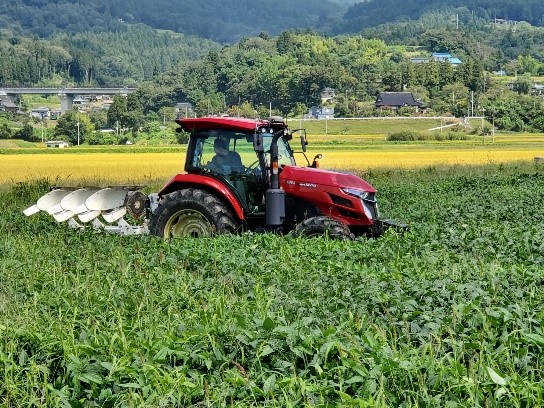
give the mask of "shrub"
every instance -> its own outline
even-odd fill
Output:
[[[391,133],[387,135],[386,140],[391,141],[412,141],[425,140],[429,137],[419,132],[408,130],[404,130],[397,132]]]

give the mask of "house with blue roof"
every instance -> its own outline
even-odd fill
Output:
[[[428,63],[432,61],[441,62],[446,62],[454,66],[457,66],[463,63],[459,58],[455,57],[448,53],[443,53],[435,52],[429,57],[416,57],[410,58],[410,62],[415,63]]]
[[[453,65],[458,65],[462,63],[460,59],[456,57],[453,57],[451,54],[447,53],[440,53],[436,52],[432,54],[431,59],[438,62],[447,62]]]

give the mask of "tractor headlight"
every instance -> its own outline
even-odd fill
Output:
[[[360,199],[362,204],[365,215],[371,220],[376,219],[378,215],[377,212],[377,205],[372,194],[366,191],[360,190],[358,189],[346,188],[341,189],[347,194],[356,197]]]
[[[342,188],[342,192],[343,191],[347,194],[354,196],[358,198],[363,199],[367,198],[367,197],[369,193],[365,191],[356,189],[346,188]]]

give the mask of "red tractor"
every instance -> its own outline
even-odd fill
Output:
[[[167,238],[181,236],[208,236],[214,233],[229,233],[238,231],[267,230],[285,233],[291,232],[300,236],[328,235],[335,238],[348,239],[361,235],[380,236],[388,226],[406,227],[387,220],[380,219],[375,197],[376,191],[370,184],[355,175],[318,169],[316,159],[305,168],[296,165],[290,142],[294,133],[300,133],[302,151],[306,151],[307,142],[305,131],[291,131],[280,117],[266,120],[253,120],[241,118],[206,117],[191,119],[178,119],[179,131],[190,132],[185,168],[186,174],[177,174],[158,194],[159,202],[150,215],[149,233]],[[214,166],[218,142],[227,142],[228,152],[240,158],[232,164],[226,164],[220,167]]]
[[[339,239],[352,239],[360,235],[379,236],[389,227],[405,229],[406,225],[379,218],[375,188],[364,180],[352,174],[330,171],[317,168],[318,155],[308,166],[302,167],[296,165],[290,142],[294,134],[299,134],[303,154],[306,150],[307,142],[305,130],[290,130],[282,118],[272,118],[265,120],[225,117],[202,117],[176,120],[180,127],[176,130],[190,133],[184,173],[176,175],[156,194],[145,195],[130,188],[111,187],[99,190],[58,188],[43,196],[36,205],[24,211],[27,216],[44,209],[60,221],[67,221],[76,228],[91,220],[93,227],[126,234],[148,233],[165,238],[190,237],[205,237],[219,234],[246,231],[268,231],[299,236],[327,235]],[[128,213],[133,219],[144,219],[142,225],[136,226],[122,218]]]

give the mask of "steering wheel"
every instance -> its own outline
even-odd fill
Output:
[[[260,161],[258,160],[256,160],[248,166],[246,166],[246,172],[249,173],[256,173],[260,165]]]

